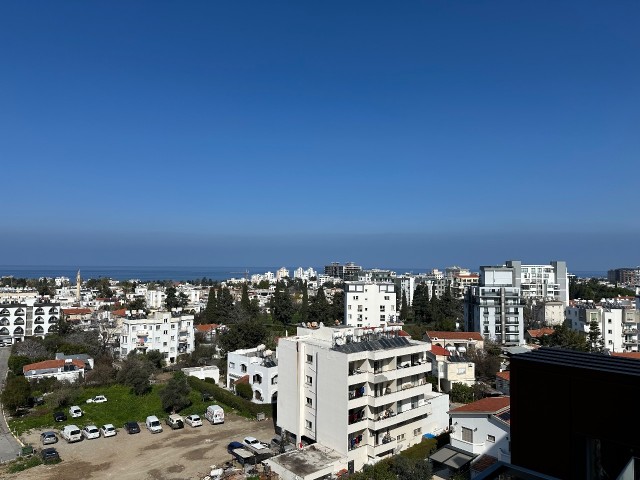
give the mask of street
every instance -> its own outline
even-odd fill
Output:
[[[21,446],[10,433],[5,419],[3,415],[0,415],[0,462],[5,462],[14,459],[21,450]],[[4,390],[4,385],[8,368],[7,364],[11,349],[8,347],[0,347],[0,384],[1,386],[0,391]]]

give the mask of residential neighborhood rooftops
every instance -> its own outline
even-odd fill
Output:
[[[92,309],[88,308],[63,308],[61,309],[64,315],[85,315],[90,314],[92,313]]]
[[[431,348],[431,353],[438,356],[449,356],[450,352],[446,349],[445,348],[438,345],[433,345]]]
[[[267,462],[280,465],[290,472],[300,477],[304,478],[315,473],[330,469],[333,464],[342,459],[338,453],[330,449],[320,447],[317,443],[302,450],[295,450],[270,458]]]
[[[627,358],[640,360],[640,352],[614,352],[610,355],[617,357]]]
[[[504,371],[500,372],[498,372],[497,371],[496,376],[504,380],[509,381],[510,381],[510,371]]]
[[[438,331],[426,331],[426,335],[432,340],[440,339],[447,340],[464,340],[466,341],[470,340],[483,341],[482,335],[478,332],[460,332]]]
[[[550,335],[554,333],[554,329],[552,328],[542,328],[540,329],[530,329],[526,331],[527,334],[533,338],[539,338],[546,335]]]
[[[449,413],[479,413],[496,414],[510,407],[510,396],[504,396],[502,397],[488,397],[462,406],[449,411]]]
[[[207,333],[215,330],[221,325],[217,324],[200,324],[195,326],[196,330],[200,332]]]

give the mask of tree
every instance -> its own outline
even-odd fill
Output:
[[[242,284],[241,297],[241,299],[240,304],[246,313],[249,313],[251,304],[248,292],[248,286],[246,282]]]
[[[242,320],[237,323],[230,325],[227,331],[219,334],[219,342],[224,355],[231,351],[244,348],[250,348],[260,344],[264,344],[268,336],[268,331],[264,324],[256,320]]]
[[[245,383],[238,383],[236,384],[235,385],[235,390],[237,395],[247,400],[251,400],[253,395],[253,393],[252,389],[250,385]]]
[[[163,409],[168,412],[172,411],[175,412],[179,411],[191,404],[188,396],[191,390],[187,380],[187,376],[183,372],[179,371],[174,373],[173,377],[168,381],[165,387],[161,390],[160,395]]]
[[[589,325],[589,332],[587,336],[587,342],[589,351],[598,353],[603,352],[604,348],[604,342],[602,338],[600,329],[599,322],[595,320],[592,320]]]
[[[344,296],[343,291],[336,291],[333,296],[330,311],[331,312],[329,320],[338,320],[342,323],[344,321],[345,309],[344,300]]]
[[[10,411],[15,412],[20,408],[27,405],[29,397],[31,396],[31,389],[28,380],[23,376],[16,376],[10,373],[7,378],[6,384],[1,396],[3,407]]]
[[[319,287],[317,292],[310,305],[309,312],[309,320],[313,322],[330,322],[330,309],[329,304],[326,298],[323,287]]]
[[[145,298],[141,296],[137,296],[126,305],[126,309],[129,310],[142,310],[146,311],[147,309],[146,299]]]
[[[235,307],[235,302],[233,296],[227,287],[223,287],[219,292],[217,299],[217,310],[215,323],[232,323],[238,321],[238,312]]]
[[[217,319],[217,303],[216,290],[212,286],[209,290],[207,305],[205,309],[205,318],[207,324],[215,323]]]
[[[15,375],[23,375],[23,367],[29,364],[34,363],[29,357],[17,355],[11,355],[8,360],[8,367],[11,372]]]
[[[307,282],[304,283],[302,290],[302,297],[301,306],[299,311],[300,315],[300,321],[305,323],[308,321],[309,313],[309,308],[308,289]]]
[[[166,296],[165,301],[165,305],[166,309],[170,311],[175,308],[185,308],[188,304],[188,298],[185,294],[181,292],[178,295],[177,290],[174,286],[169,286],[165,291]]]
[[[276,288],[272,297],[272,315],[274,320],[283,324],[287,325],[290,323],[294,313],[294,308],[292,300],[284,282],[281,281],[276,283]]]
[[[142,358],[147,361],[156,369],[161,370],[165,363],[164,354],[158,350],[148,350]]]
[[[463,403],[469,403],[474,401],[474,392],[473,387],[468,386],[462,383],[457,382],[452,385],[450,393],[450,398],[452,402]]]
[[[558,325],[554,327],[554,332],[550,335],[542,336],[541,343],[546,346],[552,346],[581,351],[589,351],[589,346],[584,336],[578,332],[564,325]]]
[[[399,455],[392,458],[391,465],[391,471],[396,474],[398,479],[407,480],[424,480],[432,478],[432,468],[430,463],[425,459],[410,459],[401,455]]]
[[[476,379],[488,382],[494,382],[496,373],[499,371],[501,363],[499,356],[500,351],[498,351],[498,355],[493,355],[486,350],[474,349],[467,352],[467,359],[475,364],[475,373]]]
[[[13,348],[13,354],[19,356],[23,356],[35,361],[35,360],[44,359],[48,358],[49,354],[45,346],[42,341],[28,338],[21,342],[15,344]]]
[[[117,381],[123,385],[131,387],[133,393],[137,395],[143,395],[147,393],[151,390],[150,379],[152,368],[151,364],[138,358],[136,353],[132,351],[132,355],[128,357],[123,363],[121,368],[117,375]]]

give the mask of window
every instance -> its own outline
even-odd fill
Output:
[[[383,314],[381,315],[380,316],[380,321],[383,322],[385,321],[385,315]]]
[[[160,337],[155,337],[155,342],[158,343],[160,342]]]
[[[421,428],[415,428],[413,432],[414,436],[417,436],[421,434],[422,430]]]
[[[404,432],[403,434],[401,434],[396,437],[397,441],[401,441],[404,440],[405,436]]]
[[[351,305],[348,305],[347,309],[350,310],[351,309]]]
[[[307,354],[306,357],[306,362],[312,364],[313,362],[313,356],[309,354]]]
[[[174,341],[175,340],[175,336],[171,336],[171,341]]]
[[[358,300],[360,298],[358,296],[354,296],[353,298],[354,300]]]
[[[462,441],[473,443],[473,430],[470,429],[465,427],[462,427]]]
[[[166,331],[165,329],[163,332],[164,335],[167,335],[168,333],[167,329]]]
[[[495,443],[495,436],[493,435],[487,435],[487,441],[493,443]]]
[[[159,330],[160,329],[160,325],[158,325],[160,324],[156,325],[156,330]]]
[[[608,330],[608,334],[612,334],[612,330]]]
[[[385,312],[385,307],[386,306],[382,305],[380,307],[380,312]]]
[[[234,369],[235,367],[235,363],[233,362],[229,362],[229,367],[230,369]]]
[[[384,296],[384,300],[388,300],[386,301],[390,300],[390,296]]]
[[[305,420],[305,424],[307,429],[311,430],[313,427],[313,425],[311,421],[307,420]]]
[[[176,325],[174,324],[172,324],[171,327],[171,329],[175,329]]]
[[[167,342],[163,342],[163,346],[166,347],[167,346]]]
[[[247,365],[245,364],[241,364],[240,367],[242,373],[246,373],[247,371]]]
[[[311,385],[312,385],[312,377],[307,375],[306,378],[306,384]]]
[[[458,375],[462,375],[466,373],[466,368],[464,367],[458,367],[457,372]]]
[[[311,398],[310,397],[306,397],[306,405],[311,407],[312,405],[313,407],[313,403]]]

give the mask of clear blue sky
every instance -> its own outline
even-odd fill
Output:
[[[294,265],[353,260],[363,265],[428,267],[461,264],[474,268],[516,257],[530,263],[565,258],[571,270],[600,269],[640,263],[639,176],[640,131],[640,2],[382,1],[263,2],[87,1],[3,2],[0,6],[0,150],[2,181],[0,264],[193,265]]]

